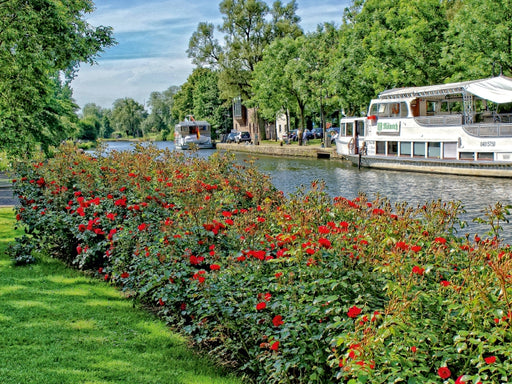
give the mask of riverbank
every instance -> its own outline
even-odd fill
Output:
[[[233,151],[268,155],[275,156],[301,157],[312,158],[317,158],[342,159],[342,157],[336,151],[336,147],[334,146],[325,148],[318,144],[312,145],[306,145],[300,146],[296,144],[283,144],[282,146],[278,144],[264,144],[256,145],[217,143],[217,149]]]

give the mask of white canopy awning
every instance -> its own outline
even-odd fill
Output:
[[[500,76],[470,83],[466,87],[466,91],[483,99],[492,101],[496,103],[512,103],[512,79],[504,76]]]
[[[500,76],[486,79],[436,85],[417,87],[410,87],[387,90],[379,94],[379,98],[384,99],[392,99],[408,97],[433,97],[454,94],[462,94],[466,92],[470,93],[480,98],[498,103],[512,103],[512,79],[501,75]]]

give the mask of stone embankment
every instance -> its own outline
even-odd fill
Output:
[[[217,149],[258,154],[277,156],[299,157],[318,158],[322,158],[343,159],[336,151],[336,147],[328,147],[324,148],[318,145],[309,145],[299,146],[295,144],[291,145],[283,144],[285,145],[276,145],[262,144],[258,145],[217,143]]]

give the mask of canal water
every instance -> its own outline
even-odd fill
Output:
[[[490,227],[472,222],[475,217],[484,217],[483,210],[499,202],[505,205],[512,205],[512,179],[458,176],[368,169],[359,169],[348,162],[339,160],[298,158],[288,158],[240,153],[236,153],[237,161],[253,160],[258,169],[271,177],[274,185],[288,195],[294,192],[302,186],[308,189],[312,182],[321,180],[325,182],[326,192],[333,197],[340,196],[350,199],[356,198],[362,191],[371,200],[378,195],[388,198],[391,203],[407,202],[409,206],[414,207],[433,201],[460,201],[467,212],[460,217],[467,222],[467,227],[460,230],[459,235],[467,233],[485,236]],[[512,243],[512,224],[504,223],[503,237],[508,243]],[[108,148],[119,150],[129,149],[132,145],[127,142],[110,142]],[[174,149],[172,142],[156,142],[157,147]],[[195,156],[208,157],[215,150],[202,150],[197,152]]]

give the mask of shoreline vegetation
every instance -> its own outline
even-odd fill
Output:
[[[19,164],[13,186],[21,202],[16,218],[28,232],[8,249],[17,264],[31,264],[36,248],[119,288],[138,303],[154,308],[163,320],[187,334],[197,346],[226,362],[238,373],[255,382],[276,383],[385,383],[398,380],[410,383],[488,384],[510,381],[512,369],[512,251],[500,239],[500,223],[507,218],[509,207],[490,206],[481,220],[489,225],[489,236],[458,237],[453,234],[461,208],[457,203],[433,201],[417,207],[390,203],[384,196],[370,201],[363,195],[353,200],[328,197],[319,183],[286,198],[251,165],[234,164],[232,154],[216,152],[208,159],[191,158],[182,153],[158,150],[152,146],[136,146],[133,151],[117,152],[95,158],[64,145],[53,159]]]

